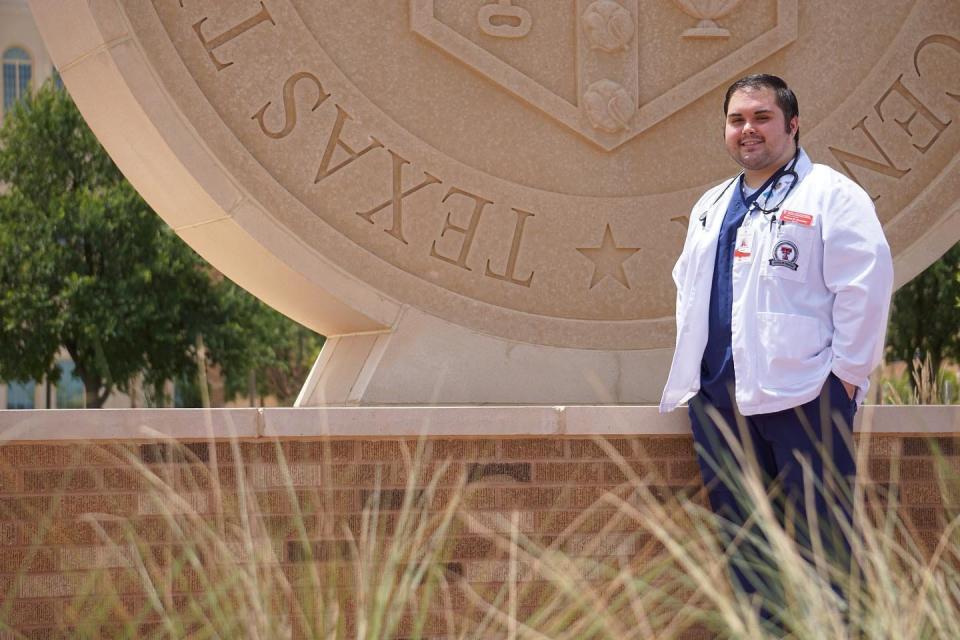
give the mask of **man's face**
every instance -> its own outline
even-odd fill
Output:
[[[783,112],[777,104],[773,89],[764,88],[740,90],[732,95],[728,105],[725,129],[725,142],[729,154],[746,172],[748,176],[769,176],[792,157],[794,152],[793,136],[799,121],[795,116],[787,128]]]

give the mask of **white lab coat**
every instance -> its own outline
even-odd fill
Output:
[[[798,406],[817,397],[831,370],[841,379],[858,386],[857,401],[862,402],[869,384],[868,377],[882,357],[893,275],[890,251],[870,197],[847,177],[824,165],[813,164],[802,150],[795,167],[800,179],[776,214],[787,212],[783,224],[773,224],[756,209],[747,214],[739,232],[733,266],[732,341],[736,404],[743,415],[770,413]],[[699,392],[701,363],[708,336],[708,310],[719,231],[731,197],[739,190],[736,182],[720,195],[729,180],[706,192],[692,210],[684,248],[672,273],[677,289],[676,314],[677,334],[675,354],[660,405],[660,412],[670,411]],[[777,191],[768,200],[775,205],[782,192]]]

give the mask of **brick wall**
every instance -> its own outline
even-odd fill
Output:
[[[11,443],[0,448],[0,621],[30,638],[79,633],[81,614],[99,606],[105,610],[91,622],[103,636],[119,632],[124,624],[149,628],[160,624],[144,584],[152,584],[159,601],[170,607],[186,606],[187,595],[204,591],[203,576],[189,566],[189,550],[202,555],[201,566],[208,569],[249,559],[250,549],[243,550],[243,536],[230,533],[243,525],[243,505],[275,571],[293,584],[306,579],[312,567],[332,568],[351,583],[351,539],[362,535],[364,506],[375,506],[388,535],[397,526],[419,441],[422,475],[411,485],[421,492],[436,478],[426,511],[438,516],[463,480],[463,514],[452,527],[447,546],[435,557],[452,587],[445,602],[460,620],[482,620],[478,597],[495,598],[510,576],[509,549],[491,539],[490,530],[525,536],[541,546],[560,548],[573,557],[596,559],[595,571],[658,556],[658,545],[602,498],[610,491],[632,500],[627,472],[654,478],[649,488],[667,506],[679,495],[704,500],[689,436],[648,435],[607,439],[623,460],[614,462],[593,437],[496,438],[324,438],[269,441],[207,441],[102,443],[88,442]],[[960,497],[960,487],[948,470],[960,468],[960,438],[876,434],[870,441],[865,473],[883,490],[899,489],[903,513],[924,545],[934,545],[949,507]],[[557,589],[525,558],[513,565],[522,589],[514,602],[519,616],[532,613]],[[212,527],[233,543],[224,547],[190,540],[191,532]],[[425,633],[445,636],[445,622],[441,614],[428,618]],[[412,620],[404,621],[398,633],[412,633]],[[936,463],[930,444],[943,456]],[[686,636],[702,637],[693,629]]]

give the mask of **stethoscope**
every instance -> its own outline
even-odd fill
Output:
[[[770,229],[775,224],[783,225],[782,218],[778,223],[777,213],[799,181],[799,176],[795,169],[798,162],[800,151],[798,147],[791,161],[768,179],[758,190],[749,205],[748,212],[755,210],[759,211],[770,223]],[[706,228],[707,216],[733,184],[738,183],[741,197],[746,204],[748,199],[743,190],[742,178],[745,173],[741,172],[727,184],[713,202],[698,218],[704,230]],[[768,201],[775,185],[788,178],[790,179],[790,184],[777,206],[769,209],[759,204],[760,195],[767,192],[764,198],[764,205],[769,205]]]

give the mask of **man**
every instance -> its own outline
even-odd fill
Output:
[[[726,149],[743,173],[706,192],[693,209],[683,250],[673,272],[677,290],[677,346],[660,407],[665,413],[687,400],[700,466],[712,509],[741,525],[749,515],[741,506],[734,483],[718,469],[735,457],[715,420],[721,417],[768,482],[777,482],[777,491],[803,510],[804,480],[800,458],[805,458],[818,478],[851,479],[855,473],[849,434],[856,408],[866,395],[869,375],[881,358],[893,274],[890,253],[870,197],[848,178],[826,166],[812,163],[799,144],[799,111],[796,96],[780,77],[760,74],[743,77],[728,88],[724,103]],[[735,565],[734,573],[743,590],[756,592],[762,579]],[[822,495],[815,502],[821,524],[833,517]]]

